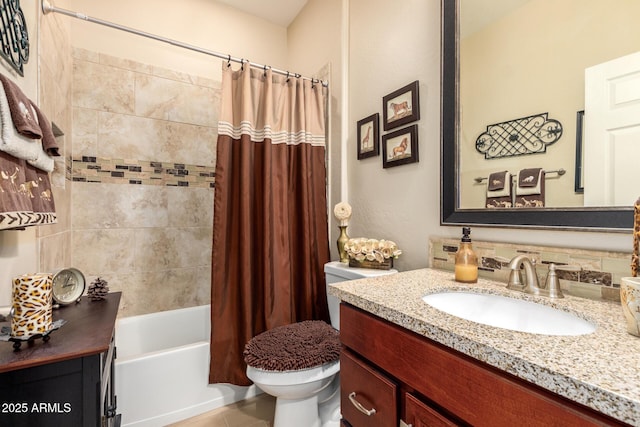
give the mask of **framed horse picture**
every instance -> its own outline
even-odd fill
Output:
[[[387,168],[405,164],[418,162],[418,128],[416,124],[408,127],[383,135],[382,140],[383,168]]]
[[[383,97],[383,127],[385,131],[390,130],[414,121],[419,120],[420,116],[419,107],[419,81],[415,81]]]

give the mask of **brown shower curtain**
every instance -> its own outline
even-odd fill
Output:
[[[218,131],[213,236],[211,304],[211,350],[209,382],[249,385],[242,354],[245,343],[259,333],[278,326],[309,319],[329,320],[323,267],[329,260],[326,195],[325,144],[325,105],[326,89],[320,84],[299,78],[276,75],[269,70],[253,69],[245,63],[242,70],[233,71],[228,64],[223,64],[221,109]]]

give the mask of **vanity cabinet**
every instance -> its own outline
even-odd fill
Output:
[[[412,427],[469,425],[480,426],[512,426],[516,425],[539,426],[557,425],[578,427],[612,425],[626,425],[603,414],[539,387],[348,304],[342,302],[340,314],[341,321],[340,332],[343,349],[341,357],[341,408],[345,425],[356,427],[412,425]],[[356,407],[349,397],[354,393],[358,403],[367,411],[376,410],[368,415]]]
[[[92,302],[84,296],[79,304],[63,307],[54,311],[54,320],[60,318],[67,321],[62,327],[51,333],[49,341],[36,340],[32,343],[23,343],[19,351],[14,352],[11,342],[0,343],[0,426],[26,427],[81,426],[115,427],[120,425],[120,417],[117,412],[114,382],[114,364],[116,353],[114,342],[114,329],[121,293],[110,293],[104,301]]]

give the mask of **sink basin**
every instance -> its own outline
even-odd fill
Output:
[[[424,302],[435,308],[457,317],[483,324],[500,328],[529,333],[549,335],[566,335],[571,336],[588,334],[595,331],[595,325],[573,314],[541,304],[498,295],[470,292],[463,292],[447,291],[427,295],[422,298]]]

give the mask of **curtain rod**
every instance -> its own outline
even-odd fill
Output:
[[[252,66],[256,68],[260,68],[264,69],[269,68],[275,73],[283,75],[295,77],[299,77],[303,79],[321,83],[324,87],[328,87],[328,82],[317,79],[306,77],[299,74],[273,68],[266,65],[251,62],[247,59],[230,56],[232,55],[219,53],[196,46],[153,34],[99,19],[80,13],[56,7],[46,0],[41,0],[41,6],[43,14],[47,14],[51,12],[58,13],[97,24],[127,32],[176,46],[222,59]]]

